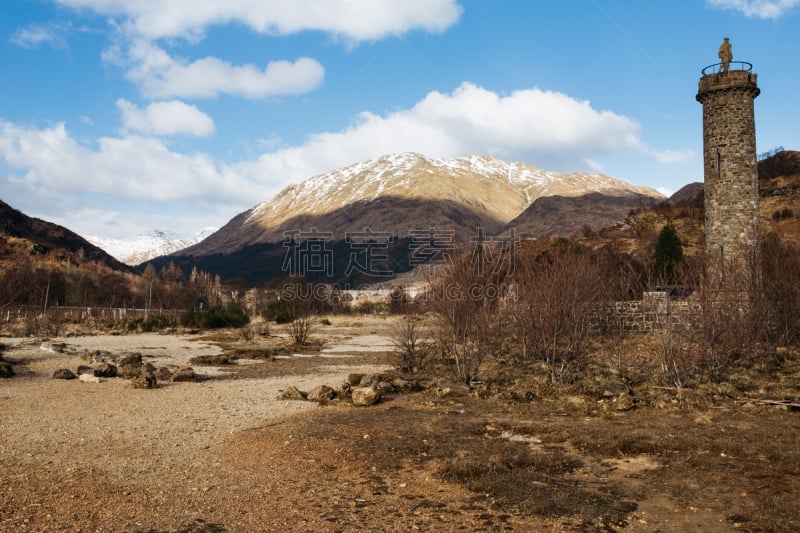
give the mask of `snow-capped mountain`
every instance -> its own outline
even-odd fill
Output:
[[[110,255],[126,264],[134,266],[154,258],[176,252],[198,243],[219,229],[210,227],[204,229],[189,238],[170,231],[155,230],[126,239],[115,239],[86,235],[86,240],[104,250]]]
[[[490,233],[498,233],[538,198],[552,196],[578,197],[595,191],[616,196],[635,194],[661,199],[662,195],[653,189],[636,186],[601,174],[575,173],[562,174],[544,170],[522,163],[510,163],[488,156],[473,156],[445,159],[429,158],[417,153],[402,153],[384,156],[313,177],[287,187],[272,199],[242,213],[201,243],[184,250],[181,255],[206,255],[214,253],[230,253],[250,244],[283,242],[286,232],[315,230],[334,233],[334,239],[343,239],[346,231],[362,231],[367,228],[377,232],[388,232],[405,237],[413,231],[431,228],[473,231],[478,225]]]

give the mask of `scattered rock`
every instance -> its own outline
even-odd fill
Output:
[[[631,394],[624,393],[619,395],[615,400],[614,407],[617,411],[627,411],[632,409],[636,407],[636,403],[634,399]]]
[[[282,391],[278,397],[278,399],[283,400],[307,400],[307,393],[301,391],[296,387],[290,386]]]
[[[57,369],[53,375],[53,379],[63,379],[67,380],[76,379],[76,375],[68,369]]]
[[[464,396],[470,395],[471,390],[469,386],[462,382],[445,379],[439,379],[437,383],[436,392],[437,396],[441,398]]]
[[[385,394],[394,392],[394,386],[390,383],[386,381],[380,381],[377,385],[377,389],[381,394]]]
[[[418,391],[422,389],[420,383],[415,381],[407,380],[400,378],[395,378],[392,382],[393,387],[397,390],[403,392],[407,392]]]
[[[172,372],[166,367],[159,367],[153,372],[157,379],[163,381],[171,381],[172,377]]]
[[[329,386],[325,385],[320,385],[308,392],[307,397],[308,400],[320,402],[329,401],[333,400],[336,396],[336,391]]]
[[[190,382],[199,381],[200,378],[194,371],[191,367],[183,367],[176,370],[171,374],[171,378],[172,382]]]
[[[5,362],[0,360],[0,378],[8,378],[14,376],[13,368],[10,363]]]
[[[228,357],[224,355],[220,354],[221,355],[208,355],[196,356],[189,359],[190,364],[205,366],[217,366],[228,365],[230,362]]]
[[[500,392],[497,396],[499,399],[517,402],[530,402],[536,397],[532,391],[523,389],[507,389]]]
[[[141,352],[134,352],[132,353],[126,354],[119,357],[116,361],[117,365],[121,367],[128,366],[140,366],[143,362],[143,358]]]
[[[601,387],[600,392],[601,396],[608,398],[615,397],[624,394],[633,394],[632,390],[625,384],[620,382],[614,381],[608,381]]]
[[[157,378],[153,373],[149,372],[141,372],[131,380],[134,388],[143,389],[151,389],[156,387],[157,383]]]
[[[111,352],[103,350],[98,350],[88,351],[88,350],[83,353],[82,358],[92,363],[103,363],[114,359],[113,355]]]
[[[120,357],[117,361],[120,373],[126,377],[134,377],[140,374],[143,363],[142,358],[142,354],[137,352]]]
[[[64,353],[66,350],[66,343],[54,343],[47,341],[45,341],[40,344],[40,349],[46,351],[57,353]]]
[[[118,370],[116,366],[110,363],[104,362],[95,368],[94,375],[98,377],[108,378],[117,377],[118,373]]]
[[[374,387],[358,387],[351,390],[351,396],[353,405],[358,406],[369,406],[377,403],[380,399],[380,393]]]
[[[363,373],[350,373],[347,378],[347,382],[351,387],[355,387],[360,385],[361,380],[363,379],[364,375]]]
[[[432,379],[423,379],[418,382],[418,383],[421,388],[421,389],[426,390],[434,388],[436,388],[436,381]]]
[[[98,376],[90,374],[81,374],[78,379],[83,382],[92,383],[101,383],[101,378]]]
[[[93,367],[86,365],[79,365],[76,372],[77,375],[86,374],[90,374],[94,375],[95,370]]]
[[[381,381],[385,381],[385,376],[381,374],[365,374],[361,379],[358,385],[362,387],[368,387],[372,386],[374,387],[378,386]],[[354,386],[357,384],[353,384]]]

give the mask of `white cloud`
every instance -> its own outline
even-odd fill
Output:
[[[143,206],[135,216],[143,218],[158,205],[162,214],[180,203],[187,212],[199,205],[216,206],[202,212],[239,212],[269,198],[285,186],[323,172],[388,153],[414,151],[438,158],[487,153],[509,160],[522,160],[549,170],[571,171],[596,168],[596,158],[628,151],[656,158],[679,160],[682,152],[658,152],[647,147],[641,138],[639,125],[629,117],[593,108],[588,101],[577,100],[560,93],[533,88],[502,95],[466,82],[451,93],[431,92],[410,108],[381,115],[367,112],[360,114],[351,126],[341,131],[314,134],[300,145],[286,147],[279,139],[267,139],[262,148],[268,151],[253,159],[227,164],[202,153],[184,154],[173,150],[161,140],[137,134],[101,138],[91,147],[77,142],[62,123],[41,129],[0,121],[0,167],[11,171],[3,187],[32,198],[56,195],[73,200],[75,204],[104,211],[109,198],[118,204]],[[124,100],[118,101],[128,130],[155,133],[168,131],[201,132],[203,126],[192,122],[205,114],[180,102],[161,102],[141,109]],[[183,118],[166,120],[158,110],[159,103],[187,112]],[[104,197],[103,204],[91,204],[92,197]],[[83,231],[101,235],[109,233],[100,229]],[[226,220],[212,220],[212,224],[222,224]]]
[[[142,109],[124,99],[118,99],[116,103],[121,112],[123,125],[127,131],[166,136],[181,134],[187,134],[202,137],[207,137],[213,134],[215,130],[214,120],[196,107],[177,100],[150,103],[146,108]]]
[[[101,205],[88,207],[72,202],[68,203],[49,198],[57,209],[49,209],[43,212],[45,219],[64,226],[84,236],[98,232],[105,238],[127,238],[155,229],[171,231],[183,235],[194,235],[201,228],[197,225],[209,221],[217,221],[222,225],[239,212],[229,206],[212,205],[208,203],[188,205],[178,202],[170,202],[167,209],[155,213],[145,205],[134,204],[123,208],[106,207]],[[26,214],[39,215],[26,206],[19,206]],[[204,217],[202,221],[198,221],[198,211],[202,212]]]
[[[603,171],[603,167],[600,163],[589,158],[585,158],[584,161],[585,165],[593,172],[595,172],[599,173]]]
[[[270,61],[265,66],[249,64],[235,65],[217,57],[193,58],[174,58],[155,42],[183,37],[191,42],[199,40],[209,26],[240,23],[259,33],[284,36],[306,31],[322,31],[351,44],[367,40],[375,40],[416,30],[442,32],[457,22],[462,11],[456,0],[229,0],[223,1],[209,0],[54,0],[63,5],[109,16],[117,40],[103,54],[104,60],[126,67],[128,79],[139,85],[144,95],[150,98],[212,98],[224,94],[243,96],[252,99],[284,95],[304,94],[318,87],[323,82],[325,70],[314,58],[301,57],[293,61],[282,60]]]
[[[311,58],[299,58],[295,62],[283,61],[270,61],[263,70],[255,65],[236,66],[214,57],[208,57],[190,62],[186,60],[173,58],[163,49],[150,42],[138,39],[129,49],[129,61],[133,64],[128,73],[128,78],[140,85],[144,94],[152,98],[180,97],[185,98],[211,98],[223,94],[239,95],[253,99],[274,96],[306,93],[318,87],[324,79],[324,69],[320,63]]]
[[[456,23],[460,17],[462,9],[455,0],[227,0],[80,0],[55,0],[66,6],[89,9],[101,14],[116,17],[125,17],[132,32],[150,39],[177,37],[195,39],[202,36],[207,27],[235,22],[245,25],[259,33],[285,35],[311,30],[329,33],[354,42],[380,39],[390,35],[400,35],[417,28],[430,32],[441,32]]]
[[[250,183],[241,176],[226,170],[206,154],[184,154],[173,151],[157,139],[133,135],[120,138],[104,137],[98,139],[96,149],[90,149],[76,142],[62,123],[43,129],[24,127],[0,121],[0,160],[16,172],[11,180],[35,195],[42,191],[59,191],[106,195],[119,199],[160,201],[197,198],[216,198],[221,202],[248,203],[268,192],[256,183]]]
[[[667,198],[671,197],[674,192],[672,189],[664,187],[656,187],[656,190]]]
[[[708,5],[715,8],[740,11],[748,17],[753,17],[765,19],[775,19],[779,18],[794,8],[800,5],[800,0],[707,0]]]
[[[589,158],[626,150],[643,151],[639,125],[631,119],[608,111],[597,111],[586,101],[576,100],[564,94],[534,89],[522,90],[503,96],[466,82],[450,94],[431,92],[412,108],[381,116],[363,112],[354,124],[344,131],[314,134],[303,145],[285,148],[262,155],[256,162],[239,164],[237,168],[244,174],[278,176],[295,181],[348,164],[393,152],[414,151],[440,157],[451,157],[486,152],[504,159],[524,160],[549,169],[576,170],[575,166]]]
[[[666,164],[679,164],[687,161],[693,158],[697,155],[696,151],[690,149],[682,150],[657,150],[646,148],[643,151],[647,154],[655,158],[659,163]]]
[[[62,36],[63,28],[55,25],[46,25],[35,24],[20,29],[13,33],[9,40],[13,44],[24,48],[33,49],[45,44],[49,45],[57,49],[62,49],[66,48],[66,42]]]

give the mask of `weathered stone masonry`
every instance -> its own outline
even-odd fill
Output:
[[[758,190],[754,100],[760,94],[756,74],[751,73],[747,64],[748,69],[704,75],[699,82],[699,90],[696,98],[703,106],[704,175],[705,187],[705,228],[706,250],[712,263],[711,274],[719,277],[718,281],[724,284],[746,283],[751,277],[752,258],[757,234],[759,194]],[[732,280],[725,280],[730,275],[737,276]]]
[[[642,300],[636,300],[609,302],[599,305],[590,318],[590,329],[595,332],[621,333],[663,331],[667,329],[680,330],[691,330],[697,328],[702,315],[702,310],[700,304],[693,300],[671,300],[665,292],[649,292],[644,294]]]

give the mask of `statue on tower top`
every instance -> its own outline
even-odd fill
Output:
[[[733,57],[732,52],[732,48],[728,37],[724,37],[724,42],[719,46],[718,56],[721,62],[720,73],[728,72],[730,63]]]

